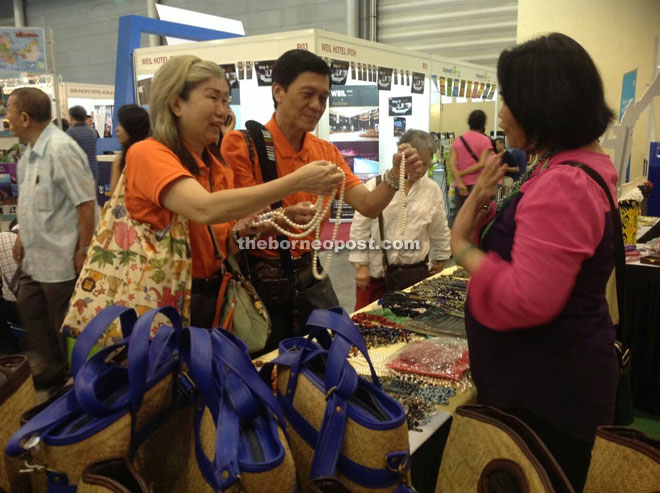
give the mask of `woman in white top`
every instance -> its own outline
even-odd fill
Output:
[[[394,246],[399,247],[397,240],[417,240],[418,245],[406,245],[402,248],[384,250],[387,256],[387,263],[393,268],[405,266],[406,278],[412,284],[442,270],[444,263],[450,256],[450,233],[441,189],[427,174],[436,146],[434,139],[426,132],[419,130],[410,130],[400,139],[400,144],[407,143],[416,149],[424,165],[407,177],[405,184],[406,204],[406,214],[405,229],[401,235],[398,231],[398,219],[402,204],[398,193],[382,212],[384,237],[387,242],[394,242]],[[365,243],[369,249],[354,248],[349,255],[349,260],[356,268],[356,310],[382,297],[386,291],[384,258],[380,249],[373,249],[370,245],[379,245],[381,238],[378,218],[370,219],[356,212],[351,226],[350,239],[356,241],[358,246]],[[377,186],[377,178],[373,178],[366,183],[366,187],[371,190]]]

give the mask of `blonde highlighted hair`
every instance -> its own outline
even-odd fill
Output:
[[[177,96],[187,100],[191,91],[204,82],[213,78],[227,80],[224,70],[217,64],[210,61],[205,61],[194,55],[183,55],[170,58],[154,75],[150,90],[149,107],[152,135],[155,139],[170,148],[179,158],[184,166],[195,175],[199,173],[199,168],[193,156],[184,145],[178,124],[178,119],[172,111],[171,107]]]

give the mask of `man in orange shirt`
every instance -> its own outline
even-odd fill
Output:
[[[345,202],[367,217],[376,218],[394,197],[402,151],[406,153],[406,166],[409,172],[422,164],[413,147],[404,144],[394,156],[392,169],[386,172],[385,180],[374,191],[369,191],[351,171],[334,145],[311,134],[325,110],[330,92],[330,69],[323,59],[305,50],[290,50],[282,55],[274,65],[272,73],[272,91],[275,108],[274,115],[264,128],[271,134],[274,148],[277,176],[282,177],[313,161],[322,160],[329,161],[341,167],[346,174]],[[274,349],[280,340],[293,334],[305,323],[308,314],[301,302],[311,298],[318,302],[316,306],[338,304],[331,286],[327,281],[321,289],[313,278],[310,249],[292,248],[285,252],[275,249],[253,249],[248,252],[252,281],[267,307],[273,322],[273,331],[266,349]],[[251,152],[242,133],[234,130],[223,137],[222,154],[234,172],[236,187],[252,186],[263,182],[259,159],[255,152]],[[306,223],[313,217],[316,196],[305,192],[297,192],[286,197],[282,202],[285,213],[296,223]],[[316,288],[313,294],[304,291]]]

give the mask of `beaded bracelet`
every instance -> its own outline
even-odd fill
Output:
[[[394,190],[397,191],[399,190],[399,185],[394,179],[392,176],[392,171],[393,170],[389,169],[383,174],[383,182],[388,186]]]

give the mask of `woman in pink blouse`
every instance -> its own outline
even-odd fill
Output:
[[[498,64],[498,77],[504,104],[498,117],[511,146],[540,155],[539,164],[527,171],[497,205],[491,202],[498,180],[508,171],[506,166],[500,167],[499,156],[491,157],[455,220],[450,244],[456,261],[472,274],[466,306],[466,325],[472,369],[480,403],[509,410],[530,425],[549,448],[578,492],[584,485],[597,426],[611,424],[619,371],[614,349],[615,332],[609,313],[604,289],[614,266],[614,233],[610,218],[611,211],[605,192],[585,171],[569,163],[580,163],[596,171],[606,182],[612,196],[616,197],[617,172],[598,142],[614,115],[606,105],[601,77],[587,52],[575,40],[555,32],[502,52]]]

